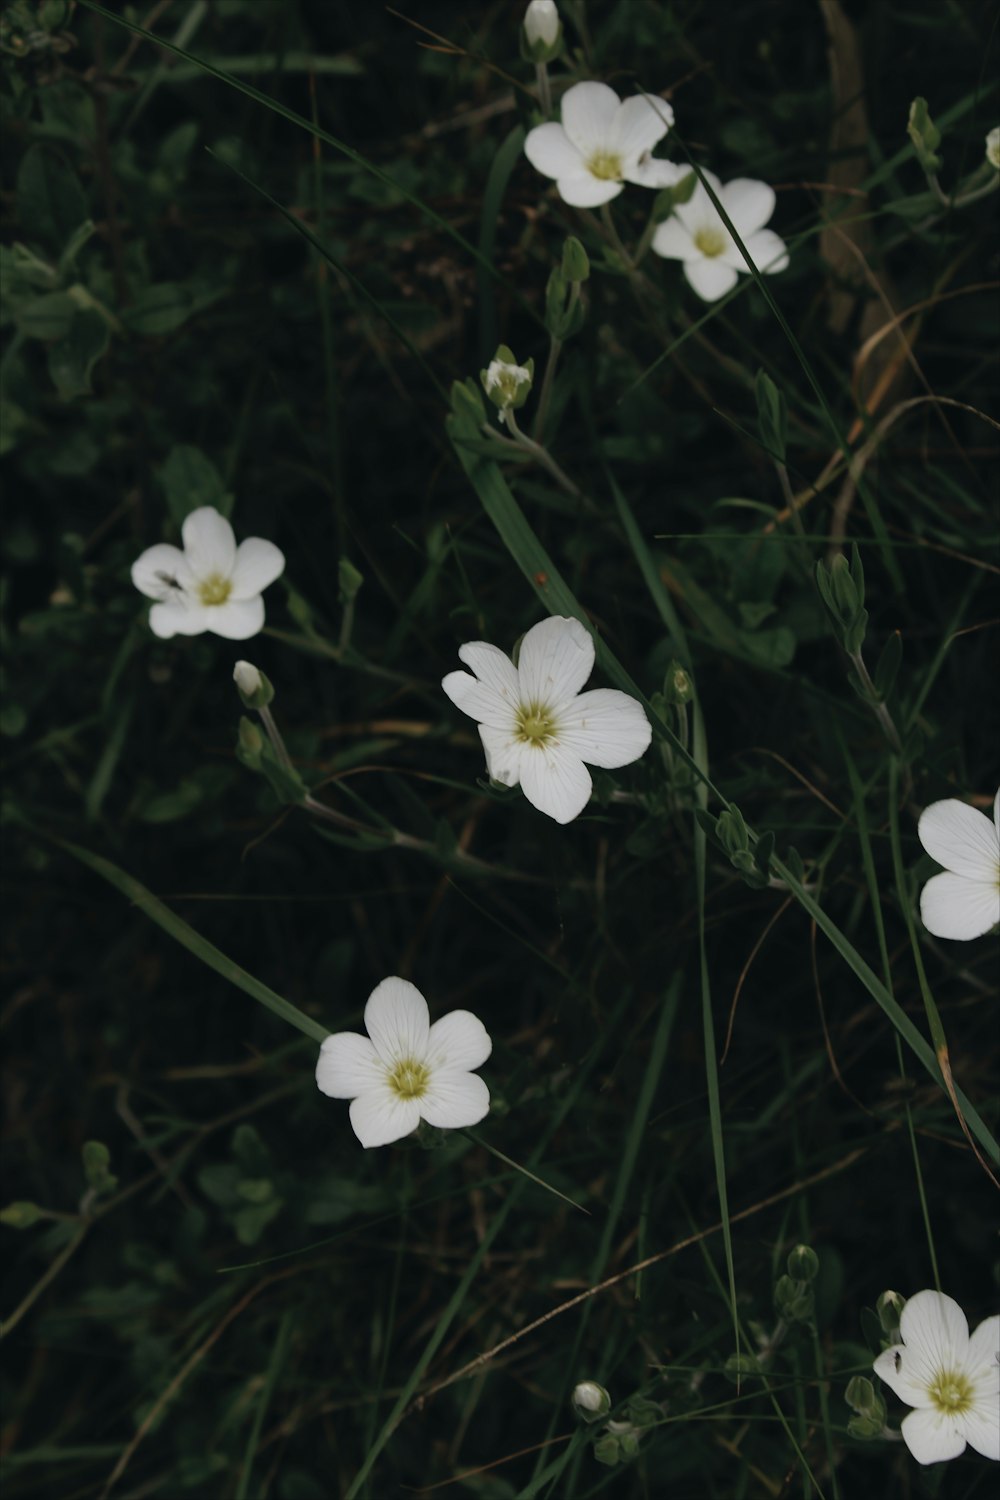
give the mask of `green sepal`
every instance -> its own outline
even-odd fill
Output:
[[[794,1279],[802,1282],[811,1283],[819,1273],[819,1258],[815,1251],[808,1245],[800,1244],[793,1249],[788,1256],[786,1264],[788,1275]]]
[[[570,236],[564,241],[561,269],[563,274],[567,281],[581,283],[589,278],[590,272],[590,261],[584,246],[575,236]]]
[[[604,1433],[595,1440],[593,1451],[595,1459],[599,1462],[609,1467],[615,1466],[620,1462],[619,1442],[616,1435],[609,1433]]]

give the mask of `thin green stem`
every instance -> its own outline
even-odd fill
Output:
[[[536,82],[540,109],[547,119],[552,112],[552,97],[547,65],[544,61],[535,64]]]
[[[902,756],[903,750],[902,743],[891,714],[887,706],[880,698],[860,652],[848,654],[866,694],[866,702],[882,728],[887,740],[896,755]]]

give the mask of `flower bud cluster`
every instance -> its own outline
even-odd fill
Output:
[[[887,1412],[885,1400],[866,1376],[854,1376],[848,1383],[844,1393],[846,1402],[855,1414],[848,1422],[848,1433],[856,1439],[869,1440],[880,1437],[885,1429]]]
[[[850,564],[841,553],[828,565],[821,561],[816,565],[816,582],[823,602],[831,618],[847,656],[855,657],[859,654],[864,640],[868,621],[868,614],[864,607],[865,593],[864,573],[858,549],[854,544]]]
[[[790,1252],[786,1264],[786,1273],[777,1280],[774,1292],[774,1304],[779,1317],[789,1322],[811,1323],[814,1315],[814,1296],[812,1284],[819,1272],[819,1259],[814,1250],[806,1245],[798,1245]]]

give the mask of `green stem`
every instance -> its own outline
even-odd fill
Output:
[[[538,95],[540,108],[545,116],[549,117],[552,112],[552,104],[551,89],[546,62],[538,62],[535,66]]]
[[[867,695],[865,700],[879,722],[890,745],[897,755],[902,756],[903,749],[901,740],[891,715],[885,703],[880,699],[860,652],[850,654],[850,660]]]

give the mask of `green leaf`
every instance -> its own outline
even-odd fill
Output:
[[[179,524],[194,510],[203,506],[213,506],[227,517],[232,513],[233,497],[226,492],[222,478],[214,464],[200,448],[186,444],[178,444],[171,448],[165,461],[156,472],[156,477],[164,491],[171,517]]]
[[[776,461],[784,463],[786,454],[787,410],[784,396],[766,371],[759,369],[754,382],[758,416],[758,426],[763,446]]]
[[[60,396],[65,400],[71,400],[78,396],[92,393],[91,376],[94,366],[107,350],[110,338],[110,330],[106,319],[93,308],[85,308],[75,312],[67,334],[50,348],[48,356],[49,372]]]
[[[67,292],[59,291],[44,294],[21,304],[15,311],[15,321],[20,332],[27,337],[48,340],[63,338],[68,332],[75,315],[80,310],[76,301]]]
[[[0,1224],[19,1230],[30,1228],[44,1216],[43,1211],[40,1207],[31,1201],[14,1201],[0,1210]]]
[[[206,295],[183,283],[163,282],[146,287],[135,299],[130,306],[121,311],[122,322],[132,333],[144,336],[155,336],[167,334],[182,326],[194,313],[216,299],[219,293]]]
[[[77,229],[90,217],[87,197],[75,172],[60,155],[47,146],[33,145],[27,150],[21,162],[17,182],[17,218],[26,238],[41,244],[58,255],[62,253]]]

